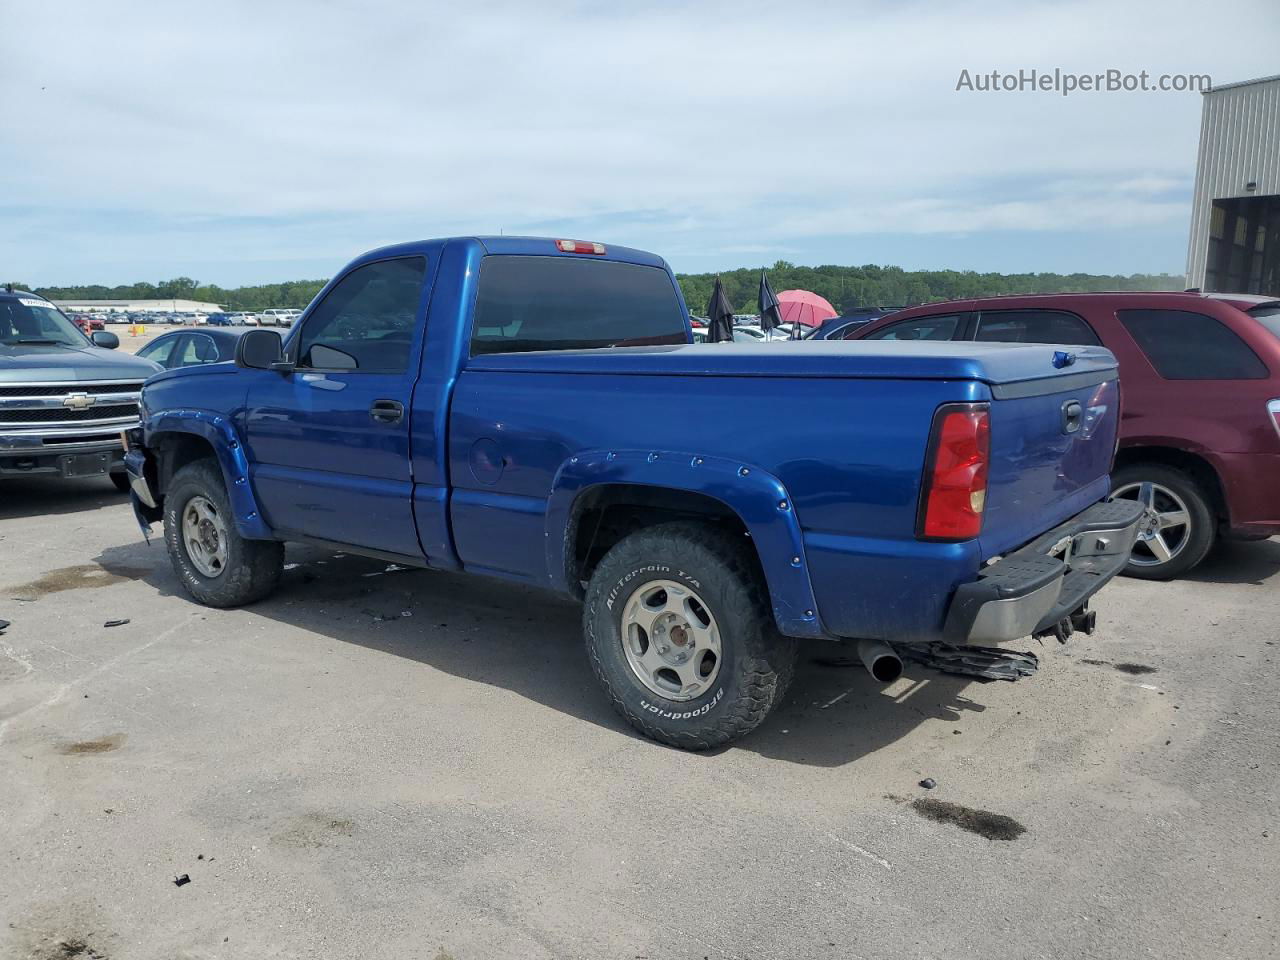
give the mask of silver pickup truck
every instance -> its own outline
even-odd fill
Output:
[[[122,432],[138,425],[138,400],[142,383],[160,368],[151,361],[112,351],[120,344],[116,334],[100,330],[88,337],[52,303],[35,294],[7,287],[0,290],[0,479],[30,476],[70,477],[107,475],[121,491],[129,489],[123,467]]]

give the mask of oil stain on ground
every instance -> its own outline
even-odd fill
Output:
[[[889,799],[899,802],[909,802],[912,808],[922,817],[936,822],[950,824],[991,840],[1011,841],[1026,832],[1026,828],[1012,818],[1005,815],[932,798],[919,798],[909,801],[905,798],[890,795]]]
[[[149,573],[150,569],[121,566],[106,567],[98,564],[82,564],[50,571],[34,581],[6,588],[5,595],[14,598],[33,600],[55,593],[78,589],[106,587],[123,581],[139,579]]]
[[[356,823],[351,819],[319,813],[311,813],[295,818],[285,829],[273,836],[272,840],[285,846],[300,847],[321,847],[327,845],[337,838],[353,836]]]
[[[1080,663],[1099,666],[1108,666],[1120,672],[1131,675],[1142,675],[1155,673],[1157,668],[1142,664],[1127,662],[1117,663],[1096,659],[1082,659]]]
[[[83,939],[74,937],[60,940],[39,949],[33,956],[38,960],[68,960],[68,958],[82,958],[82,960],[107,960],[107,955],[97,950]]]
[[[96,739],[61,743],[56,748],[58,753],[65,755],[76,755],[99,754],[113,751],[122,746],[125,740],[125,733],[116,733]]]

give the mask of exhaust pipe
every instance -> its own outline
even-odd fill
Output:
[[[891,683],[900,677],[903,671],[903,664],[896,652],[887,644],[879,641],[863,640],[858,643],[858,654],[867,669],[875,679],[883,683]]]

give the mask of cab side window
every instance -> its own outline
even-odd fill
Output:
[[[1081,318],[1068,312],[1055,310],[1030,309],[1023,310],[984,311],[980,314],[975,339],[981,342],[1054,343],[1078,345],[1101,345],[1100,340],[1089,325]]]
[[[869,335],[864,339],[871,340],[904,341],[912,340],[929,341],[947,341],[953,339],[961,323],[963,314],[947,314],[942,315],[914,318],[897,323]]]
[[[426,270],[425,257],[411,257],[374,262],[361,266],[347,274],[311,312],[300,334],[297,366],[310,369],[364,373],[399,374],[408,370],[410,349]]]

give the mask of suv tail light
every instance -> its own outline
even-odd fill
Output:
[[[1276,399],[1268,402],[1267,407],[1270,418],[1273,425],[1280,434],[1280,399]]]
[[[920,539],[955,541],[972,539],[981,532],[986,497],[990,449],[989,404],[948,404],[939,408],[934,416],[926,461],[917,522],[917,535]]]

